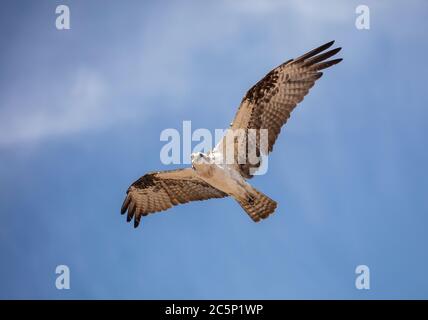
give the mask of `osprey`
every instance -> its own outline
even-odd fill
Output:
[[[121,209],[122,214],[128,212],[127,217],[128,222],[134,218],[134,227],[138,227],[142,216],[165,210],[174,206],[192,201],[231,196],[237,201],[253,221],[257,222],[268,217],[277,208],[277,203],[261,192],[252,187],[246,180],[252,178],[261,162],[261,155],[265,155],[272,151],[273,146],[283,126],[298,103],[302,101],[309,90],[322,75],[322,70],[338,63],[343,59],[327,60],[339,52],[341,48],[325,51],[333,45],[333,40],[295,59],[290,60],[280,65],[272,70],[248,91],[242,100],[234,119],[226,133],[217,146],[206,154],[200,152],[191,154],[192,167],[175,170],[146,173],[129,187]],[[263,150],[260,141],[256,138],[261,136],[262,131],[267,132],[267,150]],[[250,150],[255,151],[259,161],[249,161],[248,156]],[[244,139],[236,139],[235,132],[239,130],[244,133]],[[226,161],[227,150],[232,150],[233,156],[232,161]],[[242,159],[240,152],[241,148],[245,142],[245,153]],[[256,132],[255,138],[248,133],[252,130]]]

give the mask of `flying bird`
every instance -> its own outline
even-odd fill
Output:
[[[286,123],[292,111],[296,106],[307,94],[309,90],[322,75],[322,70],[338,63],[343,59],[329,59],[339,52],[342,48],[337,48],[326,51],[334,44],[333,40],[297,58],[289,60],[272,70],[249,90],[242,100],[234,119],[226,133],[219,143],[211,150],[205,154],[201,152],[191,154],[192,167],[182,169],[147,173],[132,184],[129,188],[121,209],[122,214],[127,213],[127,221],[134,219],[134,227],[138,227],[142,216],[165,210],[179,204],[183,204],[192,201],[226,197],[230,196],[235,199],[252,220],[256,222],[266,218],[276,210],[277,203],[249,184],[247,180],[252,178],[262,162],[261,155],[270,153],[282,127]],[[267,148],[262,148],[259,138],[263,132],[267,132]],[[256,153],[258,161],[249,161],[249,154],[251,150]],[[244,139],[236,139],[235,131],[243,132]],[[226,161],[228,150],[232,150],[229,154],[233,154],[232,161]],[[256,134],[249,135],[252,130]],[[245,143],[244,149],[240,148]]]

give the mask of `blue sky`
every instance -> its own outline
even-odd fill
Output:
[[[79,298],[200,299],[216,298],[331,299],[428,298],[428,205],[427,94],[426,73],[428,5],[425,1],[364,1],[371,11],[371,29],[363,31],[355,29],[355,9],[361,1],[166,1],[162,2],[120,1],[29,1],[4,1],[0,15],[0,206],[0,298],[73,299]],[[245,91],[275,65],[333,39],[342,48],[343,63],[329,70],[295,111],[276,143],[267,174],[253,179],[252,184],[280,203],[275,215],[255,225],[232,199],[225,199],[187,204],[146,218],[136,230],[118,213],[128,184],[148,171],[175,168],[161,164],[158,153],[164,144],[158,137],[166,127],[181,130],[182,120],[192,120],[192,128],[227,128]],[[55,27],[55,8],[60,3],[71,7],[71,30],[58,31]],[[55,289],[55,267],[64,263],[71,267],[71,290]],[[355,266],[363,264],[371,268],[370,290],[355,289]]]

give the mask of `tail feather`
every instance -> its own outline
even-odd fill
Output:
[[[246,198],[235,198],[240,205],[251,218],[253,221],[257,222],[261,220],[266,218],[276,210],[277,204],[274,200],[270,199],[270,198],[254,188],[253,187],[251,191]]]

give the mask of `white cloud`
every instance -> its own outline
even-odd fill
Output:
[[[0,132],[0,145],[8,145],[16,143],[38,141],[51,135],[58,135],[72,133],[93,126],[95,122],[105,119],[104,114],[108,111],[103,109],[103,102],[107,101],[108,95],[107,85],[100,76],[91,70],[83,69],[75,72],[74,76],[66,86],[68,89],[64,92],[62,88],[58,88],[54,83],[50,83],[51,87],[45,89],[52,91],[45,96],[49,97],[49,101],[43,101],[47,98],[31,101],[35,105],[29,106],[27,97],[22,99],[15,97],[10,104],[5,106],[1,111],[0,116],[1,121]]]
[[[122,51],[115,47],[116,54],[108,55],[105,40],[89,39],[101,52],[105,52],[98,67],[79,67],[79,61],[73,63],[78,69],[67,74],[65,79],[56,82],[51,79],[25,91],[25,98],[10,94],[0,93],[0,146],[29,142],[40,141],[50,136],[72,134],[109,124],[121,117],[129,119],[138,116],[141,122],[150,108],[137,109],[125,104],[113,105],[118,101],[124,100],[131,96],[135,98],[162,97],[171,101],[171,107],[177,105],[180,98],[188,96],[201,80],[194,77],[197,66],[195,62],[201,52],[215,52],[225,55],[237,49],[236,56],[245,60],[249,68],[254,68],[254,58],[263,54],[264,60],[280,61],[286,58],[285,53],[306,49],[331,39],[332,34],[347,39],[354,23],[355,13],[353,3],[338,0],[326,3],[317,1],[236,0],[211,3],[187,2],[171,3],[139,21],[136,28],[129,33],[123,32],[123,38],[114,46],[125,46]],[[264,34],[261,41],[253,43],[250,52],[237,43],[251,36],[251,30],[261,30]],[[357,53],[354,47],[353,56],[368,54],[364,47]],[[380,5],[371,4],[377,13],[381,12]],[[54,44],[44,49],[49,52],[56,49]],[[373,23],[375,27],[384,16],[379,16]],[[347,60],[348,65],[364,59]],[[50,91],[47,95],[40,94],[40,89]],[[367,37],[365,45],[376,40]],[[52,68],[50,72],[54,77],[57,70]],[[116,17],[113,21],[120,24]]]

